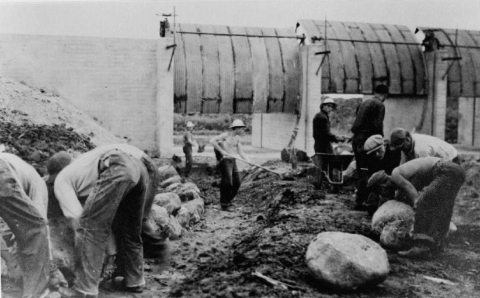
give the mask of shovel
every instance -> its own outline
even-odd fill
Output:
[[[279,176],[282,180],[287,180],[291,181],[295,179],[294,178],[291,173],[284,173],[284,174],[276,172],[272,170],[262,166],[256,164],[248,161],[241,158],[236,157],[228,155],[228,156],[244,162],[251,165],[262,169],[275,174]]]

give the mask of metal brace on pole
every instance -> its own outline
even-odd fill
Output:
[[[319,71],[322,66],[324,62],[326,57],[332,52],[330,51],[322,51],[320,52],[316,52],[315,55],[319,55],[323,54],[325,56],[323,56],[320,64],[316,71],[316,75],[318,75]]]
[[[168,49],[173,48],[169,64],[168,68],[168,72],[170,70],[174,55],[177,45],[175,44],[171,45],[170,45],[165,48]]]

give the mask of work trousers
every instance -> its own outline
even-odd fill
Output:
[[[236,195],[241,185],[241,181],[236,162],[235,158],[223,158],[220,162],[221,181],[220,186],[220,201],[221,205],[225,207],[228,206]]]
[[[190,144],[185,144],[183,147],[183,151],[185,155],[185,163],[184,176],[187,177],[189,176],[193,165],[192,145]]]
[[[75,271],[76,279],[74,289],[82,293],[90,295],[98,295],[98,289],[106,244],[106,240],[113,229],[118,249],[117,258],[121,259],[119,271],[124,273],[125,283],[127,287],[141,286],[145,284],[143,273],[143,253],[141,233],[147,191],[149,178],[147,169],[142,162],[119,150],[113,149],[102,155],[99,162],[99,176],[94,188],[87,198],[79,223],[79,227],[76,232],[75,263]]]
[[[7,224],[16,238],[18,247],[18,260],[23,273],[23,297],[33,296],[34,297],[39,296],[46,288],[49,282],[49,277],[51,266],[49,256],[49,251],[47,221],[39,212],[25,192],[14,178],[10,169],[6,162],[0,159],[0,215]]]
[[[354,134],[352,141],[352,145],[354,153],[356,164],[358,179],[357,181],[356,204],[362,204],[367,200],[368,192],[367,194],[368,174],[368,160],[366,152],[364,150],[364,145],[366,141],[373,133],[364,132],[360,132]]]
[[[158,182],[158,169],[154,161],[149,157],[147,156],[141,159],[147,170],[149,179],[148,178],[147,189],[145,195],[145,205],[142,223],[142,230],[141,237],[142,235],[144,257],[153,258],[160,256],[162,256],[166,247],[166,238],[162,236],[159,232],[157,232],[148,219],[149,215],[150,215],[155,195]]]
[[[430,184],[423,189],[417,201],[417,206],[415,214],[414,234],[425,234],[433,238],[437,244],[440,244],[448,232],[456,196],[465,179],[465,173],[461,166],[452,162],[443,162],[439,161],[434,167],[432,172],[433,180]]]

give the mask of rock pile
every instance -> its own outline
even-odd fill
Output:
[[[199,222],[205,212],[204,206],[205,204],[204,199],[201,197],[199,188],[193,182],[184,182],[173,166],[168,165],[159,168],[159,178],[164,181],[160,181],[160,186],[164,192],[156,195],[154,200],[154,204],[150,218],[153,226],[160,231],[167,231],[170,240],[176,240],[180,238],[186,229],[187,229],[193,224]]]

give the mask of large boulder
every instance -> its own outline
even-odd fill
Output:
[[[166,165],[158,168],[158,174],[159,172],[158,178],[159,176],[159,182],[162,182],[174,176],[179,176],[179,174],[175,168],[171,165]]]
[[[412,207],[404,203],[394,200],[389,200],[380,206],[374,214],[372,218],[372,222],[371,226],[373,231],[380,236],[380,242],[382,246],[389,249],[400,250],[408,247],[409,235],[413,229],[414,219],[414,211]]]
[[[162,188],[166,188],[171,185],[175,183],[180,183],[182,182],[182,178],[180,176],[176,175],[177,176],[173,176],[160,183],[160,185]]]
[[[385,280],[389,272],[390,268],[387,255],[384,249],[378,244],[365,236],[338,232],[324,232],[317,235],[317,237],[309,244],[306,255],[306,262],[313,275],[321,284],[326,285],[338,290],[348,291],[375,285]]]
[[[180,198],[177,194],[172,192],[167,192],[169,193],[161,193],[156,195],[154,199],[154,204],[158,205],[165,208],[167,210],[168,214],[176,214],[176,213],[181,207],[182,202]]]

